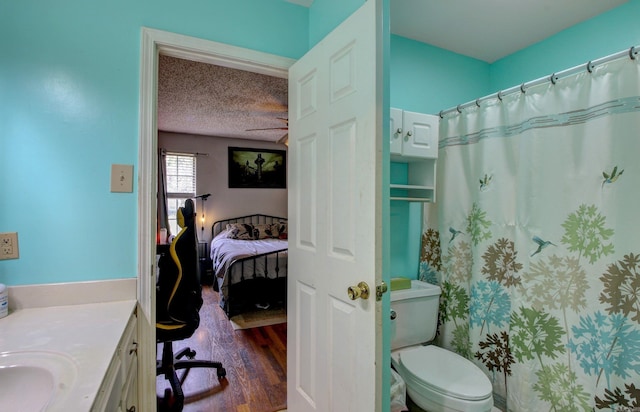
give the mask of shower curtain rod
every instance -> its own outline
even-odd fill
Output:
[[[628,49],[594,60],[590,61],[585,64],[575,66],[571,68],[543,77],[506,89],[497,92],[459,105],[439,112],[440,119],[444,117],[444,115],[455,111],[462,114],[462,109],[475,105],[479,107],[482,101],[494,98],[501,100],[505,96],[517,92],[525,93],[528,88],[548,82],[554,84],[561,78],[566,77],[584,70],[592,72],[597,65],[602,64],[625,57],[635,60],[640,52],[640,45],[638,46],[633,46]]]

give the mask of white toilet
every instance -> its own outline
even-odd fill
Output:
[[[493,410],[492,385],[487,376],[472,362],[455,353],[436,346],[427,344],[435,337],[438,318],[440,287],[413,279],[410,289],[391,291],[392,329],[391,354],[392,365],[405,382],[408,395],[416,405],[428,412],[489,412]]]

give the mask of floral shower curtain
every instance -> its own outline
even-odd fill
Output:
[[[423,233],[422,276],[442,287],[438,343],[472,360],[491,378],[497,398],[505,402],[508,411],[578,411],[593,410],[640,411],[640,63],[628,58],[606,63],[584,72],[498,98],[446,116],[441,121],[437,226]]]

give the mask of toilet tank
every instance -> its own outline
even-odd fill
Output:
[[[390,291],[390,304],[392,312],[391,329],[391,350],[427,342],[434,339],[437,328],[439,301],[441,290],[438,286],[417,280],[412,280],[410,289]],[[396,314],[393,320],[393,310]]]

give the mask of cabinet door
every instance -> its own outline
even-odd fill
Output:
[[[438,129],[439,124],[438,117],[433,115],[404,111],[403,116],[402,154],[406,156],[428,158],[437,158],[438,152]]]
[[[399,109],[391,108],[390,111],[390,153],[395,154],[402,155],[402,142],[404,133],[402,127],[403,129],[403,111]]]

